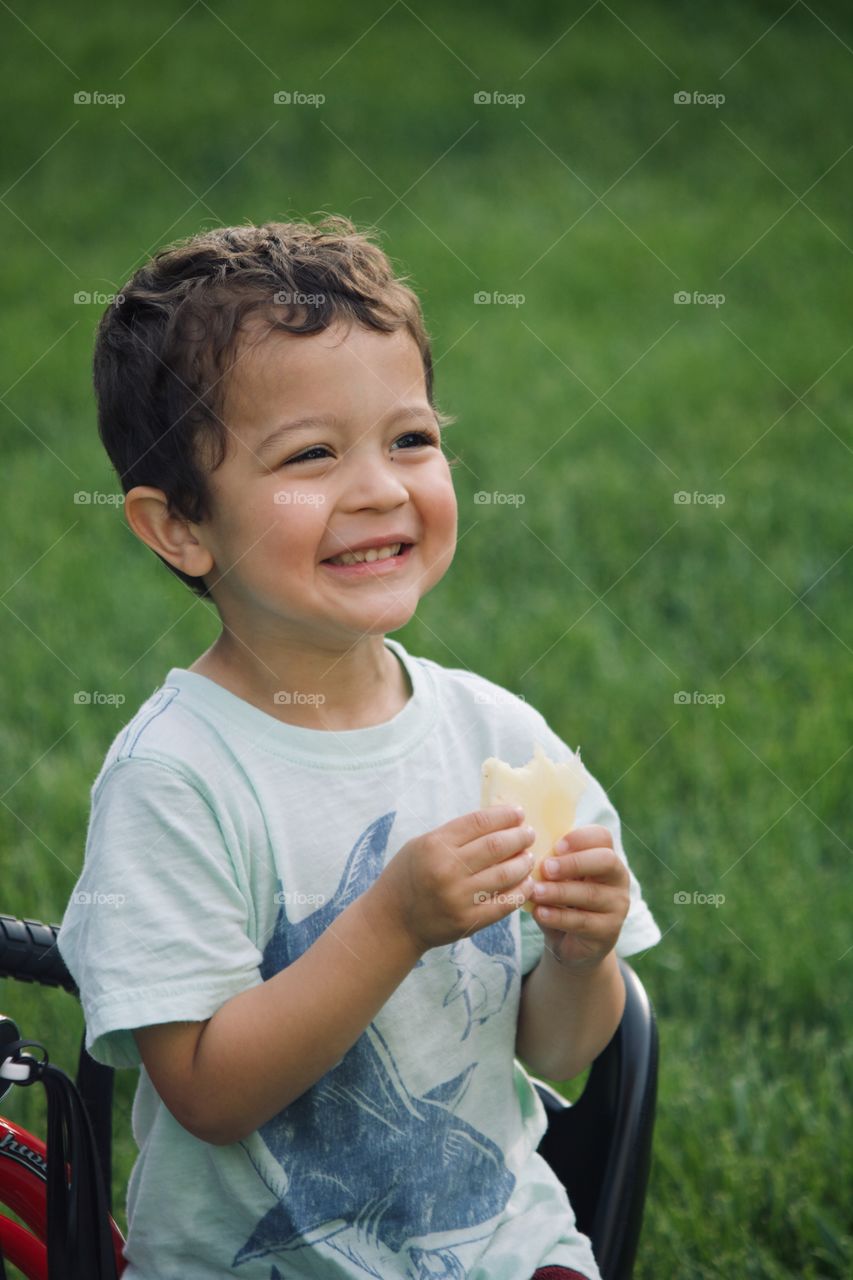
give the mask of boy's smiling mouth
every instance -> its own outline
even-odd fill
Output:
[[[407,548],[415,542],[404,530],[391,530],[386,533],[357,541],[352,541],[339,535],[337,540],[343,544],[341,551],[321,561],[323,563],[336,562],[342,558],[356,557],[360,560],[364,560],[366,555],[375,560],[380,553],[385,557],[392,551],[396,554],[402,549]]]
[[[378,543],[357,552],[345,552],[333,557],[323,560],[321,564],[337,571],[353,574],[390,571],[405,563],[413,544],[409,542],[396,542],[394,543]]]

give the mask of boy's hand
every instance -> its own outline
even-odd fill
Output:
[[[515,808],[504,805],[494,805],[464,815],[406,843],[392,858],[369,890],[372,904],[383,910],[384,918],[403,930],[420,952],[453,942],[498,921],[515,910],[529,897],[534,883],[529,874],[534,858],[529,849],[536,837]]]
[[[534,917],[545,935],[547,948],[561,964],[578,969],[594,967],[613,949],[628,911],[630,900],[628,869],[614,849],[611,833],[601,825],[589,825],[575,828],[558,842],[552,855],[558,863],[557,870],[550,872],[543,861],[540,871],[543,881],[536,884],[528,899],[535,904]]]

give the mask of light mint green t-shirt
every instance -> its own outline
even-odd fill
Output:
[[[402,710],[386,723],[349,731],[322,731],[285,724],[198,674],[176,667],[116,737],[94,784],[84,865],[62,923],[59,948],[81,991],[90,1053],[104,1063],[140,1069],[131,1122],[139,1152],[128,1184],[127,1280],[427,1280],[527,1280],[539,1265],[562,1264],[598,1280],[589,1240],[578,1231],[564,1188],[536,1150],[547,1124],[543,1103],[514,1052],[521,979],[541,957],[545,937],[534,919],[523,911],[424,955],[336,1067],[246,1139],[224,1147],[207,1144],[186,1131],[163,1104],[140,1061],[131,1029],[171,1021],[209,1019],[229,998],[270,978],[305,952],[342,910],[367,889],[406,842],[480,806],[481,762],[494,755],[517,767],[530,761],[537,741],[553,760],[567,760],[570,750],[526,701],[474,673],[410,655],[399,642],[385,638],[407,673],[413,691]],[[631,906],[616,948],[622,957],[649,947],[661,936],[631,872]],[[575,821],[605,824],[624,858],[618,815],[590,773]]]

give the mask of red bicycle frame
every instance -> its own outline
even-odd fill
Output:
[[[25,1129],[6,1118],[0,1117],[0,1206],[5,1206],[23,1220],[30,1231],[0,1214],[0,1255],[20,1270],[28,1280],[48,1280],[46,1243],[47,1217],[46,1182],[47,1154],[45,1144]],[[127,1264],[122,1252],[125,1240],[112,1217],[110,1223],[117,1273],[121,1275]]]

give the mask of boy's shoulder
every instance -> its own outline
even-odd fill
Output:
[[[477,705],[494,706],[511,706],[517,710],[527,706],[523,696],[514,693],[475,671],[467,668],[445,666],[429,658],[420,656],[415,660],[429,668],[440,682],[453,691],[461,698],[470,700]]]
[[[137,760],[160,765],[184,776],[187,781],[195,781],[203,771],[203,760],[214,747],[213,739],[204,735],[201,722],[188,705],[173,669],[145,700],[115,736],[106,754],[91,791],[96,792],[113,767],[129,760]]]
[[[470,669],[444,666],[428,658],[421,657],[416,660],[429,668],[439,686],[449,712],[469,723],[475,721],[482,723],[494,736],[495,742],[530,744],[529,757],[533,754],[533,738],[542,742],[543,747],[553,746],[555,736],[543,715],[521,695]]]

